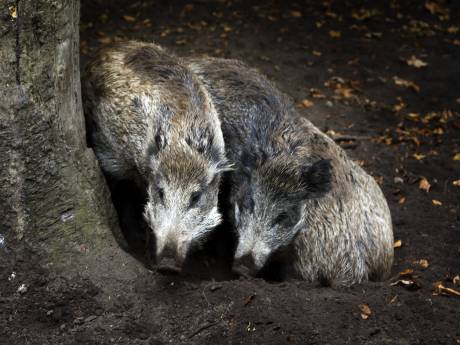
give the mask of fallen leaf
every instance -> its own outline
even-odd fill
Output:
[[[18,18],[17,17],[17,8],[14,6],[10,6],[9,8],[10,16],[14,19]]]
[[[411,56],[410,58],[406,60],[406,63],[410,66],[417,68],[420,68],[425,67],[429,64],[419,59],[414,56]]]
[[[427,155],[414,153],[412,156],[417,160],[423,160],[426,156]]]
[[[456,161],[460,161],[460,153],[458,153],[454,155],[453,160]]]
[[[456,180],[452,182],[453,185],[459,187],[460,187],[460,180]]]
[[[447,28],[447,32],[453,34],[457,34],[455,33],[459,32],[460,28],[457,26],[450,26]]]
[[[108,37],[102,37],[98,38],[98,41],[102,44],[108,44],[112,42],[112,38],[107,36]]]
[[[398,204],[404,204],[406,200],[406,197],[402,197],[398,200]]]
[[[329,33],[330,37],[335,38],[339,38],[341,37],[341,33],[340,31],[330,30]]]
[[[439,127],[437,129],[436,127],[433,131],[434,134],[437,135],[443,135],[444,133],[444,132],[443,128]]]
[[[136,18],[132,16],[128,15],[124,15],[123,18],[125,21],[130,22],[135,22],[136,20]]]
[[[436,295],[449,295],[453,296],[460,297],[460,291],[455,290],[444,286],[441,281],[440,281],[433,283],[433,294]]]
[[[251,294],[253,295],[250,295],[245,299],[244,304],[246,306],[250,304],[254,299],[256,296],[256,294]]]
[[[382,185],[384,180],[384,176],[373,176],[376,182],[380,185]]]
[[[453,284],[456,286],[460,286],[460,276],[458,275],[454,277],[453,280]]]
[[[352,18],[357,19],[355,20],[363,21],[372,17],[378,14],[378,11],[374,9],[369,10],[367,9],[361,8],[359,9],[353,9],[352,12]]]
[[[442,202],[438,200],[433,199],[432,202],[433,205],[437,206],[441,206],[442,204]]]
[[[313,102],[307,99],[303,99],[305,100],[302,100],[301,105],[305,108],[309,108],[313,106],[314,104]]]
[[[371,311],[370,307],[366,304],[362,304],[358,305],[359,310],[360,308],[361,314],[361,318],[365,320],[368,319],[372,312]]]
[[[400,248],[402,245],[402,240],[397,240],[396,242],[395,240],[393,247],[396,248]]]
[[[420,181],[419,184],[419,189],[423,190],[427,192],[429,192],[431,186],[427,179],[423,177]]]
[[[411,81],[394,76],[393,79],[396,85],[401,86],[408,88],[410,88],[417,92],[418,92],[420,91],[420,87],[415,83]]]
[[[392,304],[397,300],[398,296],[399,295],[395,295],[390,301],[389,304]]]
[[[320,51],[314,50],[313,50],[312,54],[315,56],[319,57],[323,55],[322,54]]]
[[[429,263],[428,260],[424,259],[420,259],[419,262],[419,266],[424,269],[428,268],[429,267]]]
[[[312,98],[321,99],[323,99],[327,97],[317,89],[312,88],[311,87],[309,91]]]
[[[400,277],[405,276],[409,276],[413,273],[413,269],[410,268],[406,268],[406,269],[400,272],[399,275]]]
[[[299,18],[302,17],[302,12],[301,12],[297,10],[292,10],[290,13],[291,16],[295,18]]]
[[[445,7],[444,7],[439,3],[435,1],[426,1],[425,4],[425,8],[433,15],[438,15],[439,19],[444,20],[448,20],[450,16],[449,15],[449,9]]]
[[[389,284],[392,286],[402,286],[407,289],[410,290],[417,290],[421,288],[421,287],[418,283],[413,280],[405,279],[401,279]]]
[[[407,119],[412,121],[415,122],[419,122],[420,120],[420,115],[419,113],[415,113],[411,112],[413,113],[408,113],[406,117],[407,117]]]

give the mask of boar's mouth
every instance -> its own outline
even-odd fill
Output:
[[[165,275],[177,275],[181,272],[181,268],[177,266],[175,260],[171,258],[163,258],[160,262],[157,267],[157,272],[158,272]]]

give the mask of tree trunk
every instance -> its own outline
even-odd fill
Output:
[[[92,151],[86,147],[84,122],[81,103],[79,68],[79,0],[0,0],[0,213],[0,256],[7,252],[12,256],[34,254],[50,267],[59,267],[62,273],[72,271],[98,278],[102,269],[111,274],[123,267],[136,265],[114,240],[124,244],[105,182]]]

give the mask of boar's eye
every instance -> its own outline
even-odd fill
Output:
[[[159,199],[163,204],[164,200],[164,191],[163,189],[158,187],[157,190],[157,194]]]
[[[277,225],[279,224],[286,223],[290,219],[288,214],[286,212],[282,212],[277,216],[273,222],[273,225]]]
[[[197,203],[198,203],[201,198],[202,194],[200,191],[196,191],[191,194],[189,207],[191,208],[195,207]]]

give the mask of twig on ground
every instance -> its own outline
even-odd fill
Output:
[[[190,339],[197,335],[203,331],[217,324],[220,321],[216,321],[214,322],[205,324],[199,328],[191,334],[190,334],[188,338]]]

